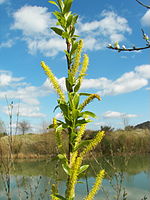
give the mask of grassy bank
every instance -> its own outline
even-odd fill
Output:
[[[97,154],[109,155],[113,153],[114,154],[122,154],[137,153],[135,154],[144,153],[150,153],[150,131],[146,129],[134,129],[136,130],[131,130],[127,131],[123,130],[114,131],[106,134],[102,142],[97,147],[94,151]],[[54,134],[51,130],[51,132],[44,134],[35,134],[17,135],[12,137],[12,153],[15,158],[37,158],[48,157],[56,155],[57,151],[55,143],[55,139]],[[0,156],[3,157],[7,157],[9,151],[9,147],[10,137],[6,136],[0,138]],[[91,139],[96,135],[96,131],[92,131],[88,130],[86,132],[86,137],[83,139],[87,140]],[[67,152],[67,142],[65,134],[63,135],[64,139],[64,147]]]

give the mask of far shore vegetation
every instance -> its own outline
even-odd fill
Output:
[[[103,155],[112,155],[145,154],[150,153],[150,129],[146,127],[143,128],[128,126],[123,130],[119,129],[120,130],[115,130],[109,126],[101,126],[101,130],[105,130],[106,133],[102,141],[95,149],[92,153],[99,157]],[[56,146],[55,135],[53,129],[50,129],[48,132],[39,134],[27,133],[26,134],[14,135],[12,137],[12,154],[14,158],[23,159],[28,159],[54,157],[56,156]],[[9,145],[10,136],[7,136],[7,134],[0,133],[0,158],[7,158],[9,151]],[[95,136],[99,130],[95,131],[96,130],[87,130],[83,139],[85,140],[89,140],[95,137]],[[66,145],[66,153],[67,151],[67,135],[64,131],[63,135],[64,139],[64,148]]]

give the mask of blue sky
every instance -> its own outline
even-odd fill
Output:
[[[84,41],[84,52],[88,54],[90,59],[90,63],[87,76],[82,87],[82,91],[101,94],[102,102],[95,101],[88,106],[88,109],[96,113],[98,117],[90,124],[88,128],[93,129],[98,129],[102,125],[109,125],[117,128],[124,126],[124,119],[128,125],[135,125],[150,119],[150,87],[149,83],[150,75],[150,70],[149,49],[139,52],[123,52],[119,53],[106,48],[109,43],[113,44],[116,40],[121,45],[128,47],[135,45],[138,47],[145,45],[141,32],[142,27],[148,35],[150,28],[150,11],[140,5],[134,0],[123,1],[109,0],[96,0],[93,2],[89,0],[75,0],[73,6],[73,12],[79,14],[79,20],[76,27],[76,31]],[[53,116],[61,117],[58,109],[54,114],[53,110],[57,103],[56,99],[57,97],[40,66],[40,61],[45,61],[51,68],[64,89],[64,78],[67,72],[66,62],[63,51],[65,48],[65,42],[51,31],[50,27],[55,25],[56,20],[51,13],[56,7],[43,0],[24,0],[18,1],[4,0],[0,0],[0,11],[1,15],[0,20],[0,119],[4,121],[7,125],[9,120],[6,100],[6,96],[9,102],[14,101],[13,113],[15,125],[16,115],[19,105],[19,120],[25,119],[31,123],[33,132],[39,130],[43,123],[50,122]],[[149,3],[149,1],[145,0],[144,3]]]

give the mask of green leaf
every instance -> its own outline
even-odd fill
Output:
[[[47,127],[50,129],[50,128],[54,128],[54,126],[55,125],[51,124]]]
[[[90,96],[92,94],[88,93],[79,93],[80,96]]]
[[[79,104],[79,94],[75,94],[75,95],[73,99],[74,107],[77,108]]]
[[[63,129],[62,124],[60,125],[56,128],[56,132],[61,132]]]
[[[59,105],[62,112],[63,112],[64,116],[66,116],[67,118],[68,114],[68,105],[64,103],[65,104],[61,104]]]
[[[57,0],[57,2],[59,6],[61,11],[63,11],[64,8],[64,4],[62,0]]]
[[[55,1],[47,1],[52,4],[53,4],[58,7],[59,7]]]
[[[78,82],[74,88],[74,92],[76,92],[80,89],[81,83],[81,81],[79,79]]]
[[[68,92],[71,92],[72,91],[72,87],[68,79],[69,78],[64,79],[66,80],[66,87]]]
[[[72,5],[73,0],[65,0],[64,2],[65,6],[64,7],[63,13],[65,13],[69,12]]]
[[[85,165],[81,166],[79,170],[79,174],[83,173],[84,171],[88,169],[89,165]]]
[[[65,164],[67,160],[66,155],[64,154],[59,154],[58,153],[57,158],[61,160],[61,162],[63,162]]]
[[[74,147],[74,151],[76,151],[88,145],[91,141],[92,140],[82,140],[76,147],[75,149]]]
[[[62,200],[66,200],[67,199],[60,195],[56,195],[54,196]]]
[[[70,170],[69,166],[65,163],[66,164],[62,164],[62,166],[64,170],[67,175],[70,175]]]
[[[73,54],[73,52],[77,49],[78,45],[78,42],[74,42],[72,45],[71,54]]]
[[[67,20],[67,24],[66,27],[68,28],[72,23],[73,15],[70,15]]]
[[[63,30],[59,28],[53,27],[50,28],[57,34],[61,36],[62,36],[63,32]]]
[[[89,122],[88,120],[82,119],[81,120],[77,120],[76,123],[76,127],[81,126],[83,124],[85,124]]]
[[[58,105],[54,108],[53,112],[55,112],[57,108],[61,107]]]
[[[67,32],[63,32],[62,35],[62,37],[68,39],[69,38],[69,34]]]
[[[73,25],[71,32],[70,31],[71,35],[72,36],[73,36],[75,31],[75,27]]]
[[[77,23],[78,15],[75,15],[73,19],[73,24]]]
[[[95,118],[96,118],[96,116],[93,112],[87,111],[85,111],[81,113],[83,117],[83,115],[85,115]]]

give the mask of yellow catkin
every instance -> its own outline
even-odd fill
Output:
[[[82,111],[84,108],[84,106],[85,108],[87,104],[88,105],[94,98],[98,98],[96,99],[101,100],[101,97],[97,94],[91,94],[79,107]]]
[[[65,101],[65,96],[56,78],[49,67],[44,63],[44,60],[43,62],[42,60],[41,65],[44,70],[46,74],[50,80],[55,90],[59,96],[62,101]]]
[[[76,161],[76,160],[78,153],[76,150],[75,152],[71,153],[70,160],[70,168],[73,166]]]
[[[81,157],[84,157],[86,153],[87,153],[96,147],[98,143],[102,142],[101,141],[104,136],[104,131],[99,131],[96,136],[87,146],[88,147],[84,147],[86,148],[84,149],[82,153],[81,151]]]
[[[57,119],[55,118],[53,118],[53,127],[56,128],[57,126]]]
[[[77,51],[76,49],[76,54],[74,59],[74,63],[71,69],[71,73],[73,77],[75,76],[78,70],[80,63],[81,54],[83,46],[83,40],[80,40],[78,44]]]
[[[105,174],[105,170],[101,170],[98,174],[96,178],[96,180],[94,185],[88,195],[84,200],[93,200],[96,194],[100,188],[101,184],[102,184],[102,180],[103,180]]]
[[[86,72],[88,67],[89,62],[89,58],[87,54],[85,54],[84,57],[82,67],[80,71],[79,76],[81,76],[80,80],[81,79],[82,80],[84,75],[85,75]]]
[[[67,190],[67,199],[71,199],[74,198],[75,194],[75,186],[77,182],[79,170],[82,162],[82,157],[78,157],[76,160],[76,161],[72,167],[71,174],[68,185]]]
[[[81,125],[81,126],[78,132],[77,131],[77,136],[75,142],[75,149],[76,147],[80,142],[83,135],[85,131],[86,127],[87,124],[85,124]]]
[[[57,120],[56,118],[53,118],[53,127],[55,130],[55,135],[57,146],[59,150],[63,151],[62,139],[61,135],[62,137],[61,133],[61,129],[60,131],[56,131],[57,125],[58,127]]]

